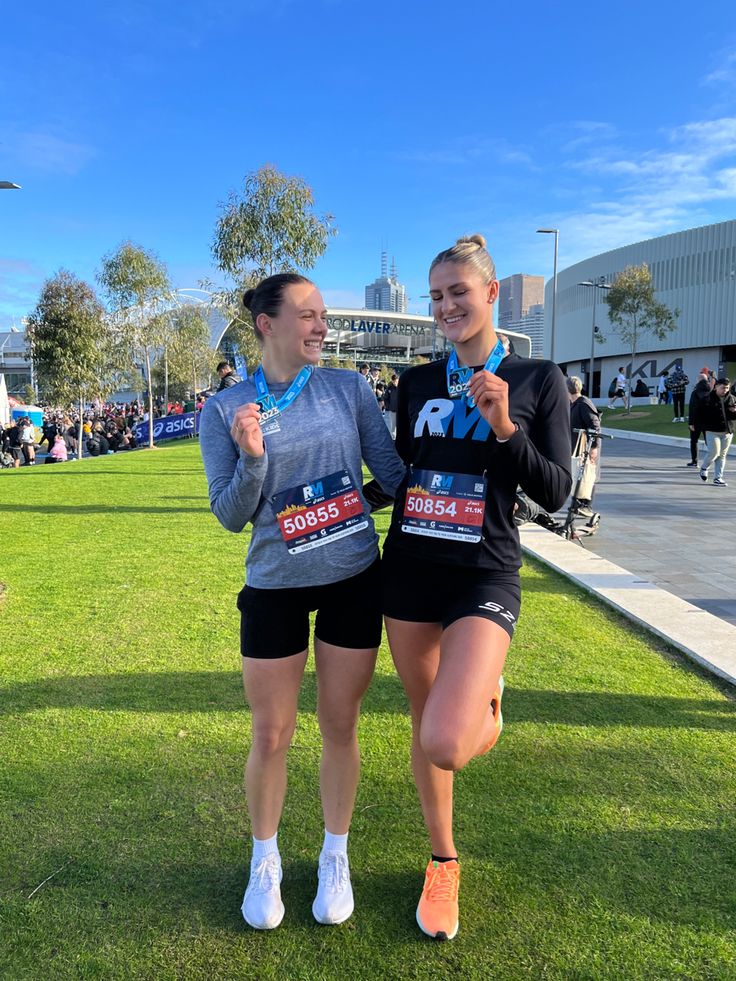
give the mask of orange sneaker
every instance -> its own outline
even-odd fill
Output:
[[[431,860],[427,866],[423,891],[416,912],[417,923],[422,931],[429,936],[439,940],[449,940],[454,938],[459,928],[458,893],[460,877],[460,867],[456,860],[448,862],[438,862]]]
[[[491,701],[491,710],[494,718],[495,724],[493,735],[490,741],[481,751],[479,755],[482,755],[490,751],[496,744],[501,734],[503,727],[503,720],[501,708],[501,701],[504,689],[504,680],[502,675],[499,679],[498,686]]]

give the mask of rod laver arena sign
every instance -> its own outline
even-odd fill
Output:
[[[328,329],[339,331],[347,331],[358,333],[379,334],[383,335],[392,333],[406,336],[413,335],[423,335],[431,329],[431,324],[418,324],[409,320],[403,321],[389,322],[377,319],[343,317],[327,315],[327,320]]]

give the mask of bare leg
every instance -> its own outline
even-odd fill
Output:
[[[348,832],[353,811],[359,776],[360,758],[357,736],[357,725],[361,700],[373,676],[377,649],[354,650],[334,646],[315,638],[315,658],[318,686],[318,717],[323,743],[320,771],[321,796],[326,830],[334,834],[344,834]]]
[[[422,746],[435,765],[448,770],[459,770],[489,743],[495,725],[489,704],[497,687],[510,641],[509,635],[498,624],[480,617],[466,617],[452,624],[442,635],[439,669],[424,710],[420,735]]]
[[[412,768],[426,826],[429,834],[432,852],[437,855],[452,856],[457,855],[452,834],[453,798],[453,774],[434,765],[426,755],[420,741],[422,714],[439,666],[442,629],[440,624],[412,623],[386,617],[385,621],[393,659],[409,700],[412,723],[412,746],[411,750]]]
[[[296,722],[298,697],[307,656],[305,651],[293,656],[275,659],[243,658],[243,678],[246,697],[251,708],[253,736],[245,773],[245,788],[253,836],[259,839],[271,838],[278,829],[286,791],[286,756],[293,734]]]
[[[481,752],[491,739],[494,725],[490,704],[501,674],[510,638],[500,626],[482,618],[468,617],[454,623],[444,632],[439,624],[417,624],[385,618],[394,661],[410,701],[413,728],[412,759],[414,774],[433,853],[448,856],[456,855],[452,831],[452,801],[453,771],[461,768],[474,756]]]

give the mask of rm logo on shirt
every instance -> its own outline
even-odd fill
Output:
[[[419,413],[414,430],[414,437],[419,438],[426,433],[432,436],[458,438],[462,439],[470,434],[473,440],[485,441],[491,433],[490,425],[482,418],[477,407],[469,408],[464,400],[454,400],[439,398],[427,400]]]

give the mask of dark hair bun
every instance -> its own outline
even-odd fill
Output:
[[[243,295],[243,303],[246,308],[250,309],[251,303],[255,292],[255,288],[248,288]]]

